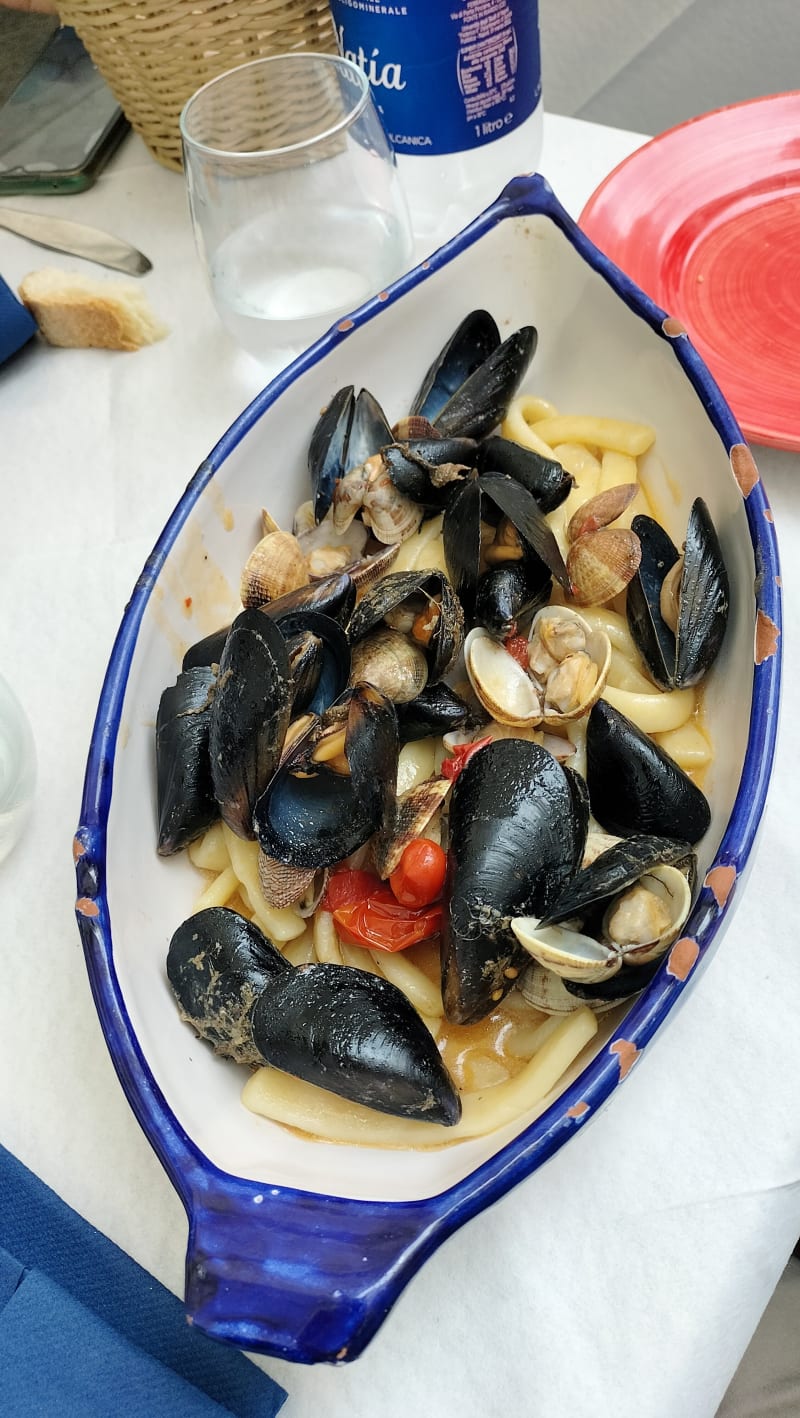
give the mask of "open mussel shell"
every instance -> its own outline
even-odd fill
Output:
[[[298,967],[278,980],[259,999],[253,1012],[253,1039],[263,1059],[272,1066],[353,1101],[386,1113],[451,1126],[460,1119],[460,1098],[446,1070],[434,1040],[423,1020],[401,991],[382,977],[343,965],[313,964]]]
[[[369,390],[362,388],[359,393],[355,405],[347,447],[346,471],[362,465],[367,460],[393,441],[392,430],[380,405]]]
[[[314,609],[303,608],[284,612],[274,620],[287,642],[298,636],[313,636],[317,646],[312,665],[308,666],[308,679],[303,681],[302,690],[298,699],[298,675],[294,670],[295,689],[292,710],[293,715],[306,711],[320,715],[342,694],[350,676],[351,658],[349,641],[340,624],[330,616]]]
[[[632,722],[601,698],[590,711],[586,734],[587,782],[593,815],[604,829],[622,837],[639,833],[654,834],[695,843],[704,835],[710,824],[710,807],[704,795],[665,750],[656,744]]]
[[[338,390],[322,413],[313,431],[308,450],[308,469],[314,505],[315,520],[320,523],[330,508],[337,479],[346,471],[346,456],[355,403],[353,385]]]
[[[461,385],[433,419],[434,426],[441,435],[481,438],[489,433],[502,421],[526,373],[535,352],[538,336],[535,327],[525,326],[516,331],[497,347]]]
[[[316,869],[342,861],[363,845],[381,824],[392,803],[397,772],[398,743],[396,714],[392,703],[370,685],[360,685],[346,691],[290,753],[256,804],[253,823],[262,851],[269,857],[288,865]],[[324,734],[344,728],[348,772],[342,772],[313,757]]]
[[[501,344],[500,332],[493,317],[486,310],[474,310],[465,317],[430,366],[410,407],[409,414],[433,421],[449,401],[467,380]]]
[[[478,447],[477,466],[480,473],[496,473],[511,476],[534,496],[543,513],[549,513],[559,506],[569,494],[574,484],[574,479],[557,460],[546,458],[537,452],[498,435],[491,435],[483,440]]]
[[[479,477],[469,477],[452,496],[445,510],[443,524],[443,543],[448,573],[468,619],[473,620],[480,575],[481,547],[481,523],[484,499],[509,520],[517,530],[529,554],[539,559],[565,590],[569,591],[569,578],[566,566],[551,528],[532,494],[507,475],[487,474]]]
[[[319,611],[344,625],[349,619],[356,601],[356,583],[345,570],[299,588],[260,606],[262,613],[277,621],[289,612],[304,609]],[[182,669],[219,664],[230,627],[227,625],[203,638],[188,649],[183,658]]]
[[[220,816],[214,793],[209,754],[210,711],[216,678],[211,669],[198,667],[180,673],[175,684],[163,691],[159,704],[156,726],[156,773],[158,830],[157,847],[159,855],[170,855],[182,849],[199,836]]]
[[[447,577],[441,571],[424,571],[391,572],[365,594],[357,605],[348,627],[349,640],[354,645],[378,627],[387,615],[397,613],[405,604],[420,601],[429,605],[432,611],[438,609],[438,614],[425,646],[430,681],[435,681],[443,677],[454,662],[463,645],[463,614],[459,602]]]
[[[242,1063],[257,1064],[262,1061],[252,1039],[251,1014],[255,1001],[268,986],[292,968],[289,963],[253,922],[228,908],[213,907],[195,914],[179,926],[171,940],[167,957],[167,974],[183,1018],[222,1055]]]
[[[517,738],[492,742],[475,755],[458,776],[450,802],[450,842],[442,932],[443,993],[447,1018],[460,1024],[481,1020],[512,986],[528,957],[509,929],[510,918],[527,915],[544,916],[581,862],[588,824],[588,805],[575,780],[545,749]]]
[[[465,725],[471,713],[470,706],[447,684],[442,681],[428,684],[414,700],[397,708],[400,745],[436,734],[442,736]]]
[[[292,686],[286,643],[280,629],[257,609],[243,611],[233,623],[222,654],[211,714],[209,748],[214,791],[223,819],[238,835],[252,839],[255,835],[252,824],[253,808],[276,769],[291,712]]]
[[[654,680],[665,689],[690,687],[701,680],[718,655],[726,631],[730,596],[729,581],[716,531],[705,503],[698,497],[691,510],[677,590],[675,633],[664,618],[662,596],[665,581],[681,556],[664,529],[652,519],[641,514],[632,520],[632,528],[642,544],[640,569],[629,585],[626,602],[630,631]]]
[[[651,834],[622,838],[597,856],[571,880],[555,902],[542,924],[549,925],[583,915],[598,904],[620,894],[655,866],[685,864],[691,888],[694,884],[695,855],[688,842]]]

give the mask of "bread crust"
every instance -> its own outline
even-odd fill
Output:
[[[52,345],[64,348],[98,348],[131,352],[168,334],[167,328],[154,318],[139,290],[119,282],[113,283],[105,291],[101,282],[46,269],[28,274],[19,287],[20,298],[32,314],[44,339]]]

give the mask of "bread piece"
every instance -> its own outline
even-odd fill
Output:
[[[132,283],[111,279],[92,279],[81,274],[44,267],[26,276],[19,288],[20,297],[35,319],[45,340],[55,346],[75,348],[88,347],[130,351],[163,338],[170,330],[152,314],[144,293]]]

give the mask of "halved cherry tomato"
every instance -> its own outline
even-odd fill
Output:
[[[447,861],[446,854],[438,844],[427,838],[417,838],[409,843],[403,852],[399,865],[389,878],[392,891],[400,904],[412,907],[424,907],[435,901],[440,896],[446,875]]]
[[[322,903],[323,909],[333,912],[342,907],[357,904],[383,885],[379,877],[372,872],[343,867],[335,871],[330,875]]]
[[[476,753],[492,741],[491,735],[470,743],[457,745],[453,748],[451,757],[442,761],[441,774],[452,781],[456,780],[462,770]]]
[[[522,635],[512,635],[503,640],[504,647],[509,654],[527,671],[529,664],[528,650],[529,648],[527,638]]]
[[[333,918],[337,931],[342,941],[348,944],[395,953],[421,941],[429,939],[439,933],[441,927],[442,905],[435,905],[415,910],[400,904],[389,887],[381,885],[373,894],[359,902],[333,910]]]

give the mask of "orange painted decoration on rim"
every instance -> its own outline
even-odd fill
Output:
[[[696,963],[699,956],[699,947],[696,941],[690,937],[681,937],[673,946],[670,952],[667,963],[667,973],[681,982],[685,981]]]
[[[747,498],[752,490],[760,480],[758,469],[751,451],[746,444],[736,444],[731,447],[730,460],[733,473],[742,493],[743,497]]]
[[[757,616],[755,639],[755,664],[759,665],[776,654],[780,632],[779,628],[763,611],[759,610]]]
[[[731,865],[719,865],[710,869],[706,875],[704,883],[712,892],[719,908],[725,907],[736,879],[736,869]]]
[[[610,1046],[610,1052],[617,1056],[620,1069],[620,1080],[624,1079],[630,1071],[640,1054],[640,1050],[630,1041],[622,1039],[613,1042]]]
[[[566,1116],[573,1119],[579,1119],[589,1112],[589,1104],[584,1101],[580,1101],[567,1110]]]
[[[87,897],[81,897],[76,900],[75,909],[77,913],[87,917],[95,917],[99,916],[99,907],[97,902]]]
[[[87,849],[83,842],[77,837],[77,836],[73,838],[73,846],[72,850],[73,854],[73,861],[76,863],[86,853]]]

